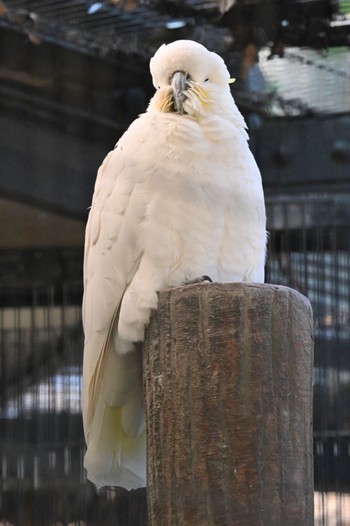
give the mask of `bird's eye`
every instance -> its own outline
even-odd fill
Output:
[[[161,86],[159,85],[158,84],[157,89],[160,89]]]
[[[209,77],[205,77],[207,78],[204,78],[204,82],[209,82]]]

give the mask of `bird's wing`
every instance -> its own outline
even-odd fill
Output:
[[[100,404],[99,397],[113,399],[113,403],[108,403],[110,407],[122,406],[127,397],[125,393],[126,376],[130,373],[130,379],[139,374],[139,356],[132,350],[133,363],[129,363],[129,368],[112,360],[118,376],[106,386],[105,378],[109,372],[106,364],[108,353],[115,353],[115,340],[110,344],[110,338],[113,327],[117,320],[119,308],[125,291],[140,263],[142,255],[139,240],[139,225],[145,212],[146,200],[142,185],[142,177],[137,162],[130,154],[130,148],[126,147],[127,153],[123,150],[123,145],[128,146],[132,138],[130,132],[120,140],[115,150],[109,153],[98,172],[93,199],[86,230],[84,269],[83,323],[85,336],[83,376],[83,414],[85,435],[89,445],[92,422],[96,413],[96,407]],[[131,384],[127,390],[133,391]]]
[[[147,201],[144,180],[147,167],[135,152],[148,135],[142,119],[138,119],[123,136],[115,149],[107,156],[98,172],[92,205],[86,230],[84,269],[83,321],[85,337],[84,352],[82,405],[85,436],[88,447],[84,463],[88,473],[88,478],[98,486],[109,485],[118,485],[131,488],[145,485],[145,441],[141,362],[139,352],[129,342],[128,353],[118,347],[118,338],[113,330],[117,323],[123,295],[142,261],[142,251],[140,241],[140,224],[144,217]]]

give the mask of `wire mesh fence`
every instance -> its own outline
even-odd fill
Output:
[[[12,295],[5,294],[3,298],[10,305],[4,305],[0,310],[1,368],[1,398],[0,427],[1,463],[0,516],[16,526],[24,525],[95,524],[113,524],[130,525],[145,524],[146,517],[144,492],[137,491],[129,493],[121,489],[101,491],[98,497],[93,486],[87,482],[83,467],[84,441],[80,409],[81,377],[82,368],[81,283],[72,281],[64,283],[34,286],[29,290],[28,283],[12,287]]]
[[[339,47],[319,50],[308,48],[287,48],[280,49],[281,54],[273,56],[270,48],[263,48],[259,54],[259,62],[261,73],[265,80],[265,92],[273,95],[270,102],[270,112],[274,115],[297,115],[301,113],[328,114],[333,114],[349,112],[350,108],[350,56],[346,47]]]
[[[278,196],[267,201],[270,236],[270,251],[267,268],[267,281],[287,285],[298,290],[310,298],[313,307],[315,335],[314,404],[314,459],[315,493],[315,524],[327,526],[345,526],[350,524],[350,338],[350,225],[348,215],[350,195],[334,196],[316,194],[300,197]]]
[[[80,280],[61,280],[40,284],[37,279],[35,283],[9,284],[2,288],[2,301],[0,310],[1,378],[0,390],[1,404],[0,421],[1,469],[0,515],[15,526],[69,524],[142,526],[146,524],[146,508],[145,489],[129,493],[117,488],[97,492],[87,480],[83,467],[84,443],[80,409],[82,350],[82,337],[80,303],[82,290]],[[270,238],[266,281],[291,286],[309,297],[313,305],[315,324],[314,453],[315,457],[315,524],[321,526],[345,526],[350,524],[350,351],[349,347],[350,325],[350,224],[347,212],[350,208],[350,195],[337,196],[314,195],[268,197],[267,204]]]

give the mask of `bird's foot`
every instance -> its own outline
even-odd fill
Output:
[[[208,276],[205,275],[201,276],[192,280],[188,281],[185,282],[184,285],[191,285],[201,283],[211,283],[213,282],[211,278]]]

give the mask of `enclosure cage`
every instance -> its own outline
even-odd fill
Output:
[[[236,8],[219,18],[216,3],[193,0],[162,2],[63,0],[0,0],[0,146],[5,146],[0,167],[1,196],[23,195],[12,186],[15,173],[35,169],[38,180],[46,178],[43,186],[32,180],[25,199],[41,205],[39,190],[50,195],[52,209],[57,210],[63,203],[53,199],[65,189],[68,206],[59,213],[77,215],[81,220],[88,204],[75,197],[85,192],[89,183],[83,173],[89,162],[77,169],[80,152],[97,158],[114,145],[127,122],[144,110],[150,87],[147,60],[160,43],[175,36],[196,39],[222,55],[236,80],[231,90],[249,125],[252,148],[260,165],[265,189],[269,238],[266,277],[268,283],[287,285],[309,297],[313,308],[315,333],[314,424],[315,526],[350,526],[350,130],[350,4],[346,1],[255,1],[219,2]],[[30,247],[0,250],[0,525],[13,526],[147,526],[146,489],[128,492],[118,487],[97,491],[86,478],[83,463],[85,448],[80,407],[83,341],[81,319],[83,240],[79,246],[40,246],[35,239]],[[127,72],[125,85],[118,85],[122,51],[132,67]],[[239,43],[231,36],[243,21],[248,26]],[[18,137],[27,139],[34,153],[28,156]],[[5,44],[17,50],[18,55],[13,62]],[[68,203],[73,182],[76,196]],[[46,171],[51,165],[56,172],[49,175]],[[63,150],[67,162],[60,165]],[[254,9],[252,19],[246,14]],[[50,176],[54,184],[48,189]],[[11,130],[11,119],[17,123]]]
[[[80,409],[82,349],[81,308],[81,282],[78,278],[82,252],[77,251],[68,255],[76,259],[75,275],[53,280],[50,276],[27,276],[27,283],[3,286],[0,317],[1,331],[1,513],[15,525],[43,525],[83,521],[87,524],[119,524],[127,526],[146,525],[146,505],[144,489],[129,493],[120,489],[106,490],[97,495],[86,478],[83,466],[84,444]],[[350,194],[339,196],[316,195],[268,197],[267,204],[269,247],[267,266],[267,282],[291,286],[309,297],[313,307],[315,324],[314,459],[317,525],[348,524],[350,505],[346,497],[350,490],[350,352],[349,348],[350,250]],[[51,256],[42,250],[40,254],[19,254],[8,263],[8,273],[13,277],[13,267],[21,268],[26,264],[27,273],[34,273],[38,266],[43,268]],[[2,259],[5,265],[7,257],[3,254]],[[60,254],[61,266],[65,258]]]

